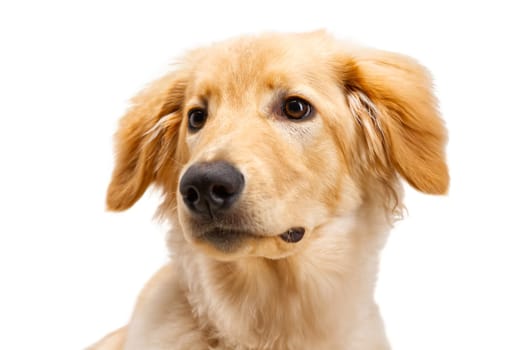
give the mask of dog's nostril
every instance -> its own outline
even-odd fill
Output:
[[[199,195],[198,190],[193,187],[188,187],[185,194],[185,198],[188,202],[193,203],[197,202],[199,199]]]
[[[233,194],[231,190],[230,192],[225,186],[219,185],[214,185],[211,190],[211,194],[215,197],[219,199],[225,199],[229,197]]]

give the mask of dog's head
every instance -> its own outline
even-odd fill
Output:
[[[243,256],[284,257],[294,253],[311,240],[319,239],[321,228],[356,214],[363,207],[381,207],[389,213],[399,207],[399,176],[423,193],[440,194],[447,192],[449,179],[444,154],[446,131],[438,114],[429,76],[425,69],[408,57],[371,49],[346,47],[323,32],[304,34],[277,34],[233,40],[190,52],[174,71],[155,82],[135,98],[133,107],[122,119],[117,135],[117,159],[107,198],[108,209],[123,210],[134,204],[150,184],[159,185],[165,196],[161,211],[181,227],[186,240],[221,260]]]

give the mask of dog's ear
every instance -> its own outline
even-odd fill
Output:
[[[385,164],[394,169],[411,185],[418,190],[430,194],[443,194],[447,192],[449,184],[449,176],[445,158],[445,146],[447,139],[447,133],[437,108],[437,103],[432,91],[432,83],[428,71],[411,58],[397,54],[371,49],[363,49],[347,58],[344,71],[346,90],[351,109],[360,109],[360,113],[354,113],[359,125],[363,130],[369,150],[376,153],[380,163]]]
[[[116,150],[116,163],[107,192],[106,202],[108,210],[121,211],[129,208],[139,199],[151,183],[155,181],[157,174],[169,158],[169,153],[174,152],[181,116],[181,111],[184,98],[185,81],[179,72],[173,72],[152,83],[132,100],[132,105],[128,111],[122,118],[115,136]]]

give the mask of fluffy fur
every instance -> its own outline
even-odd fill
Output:
[[[151,184],[160,188],[165,196],[158,212],[173,226],[168,236],[171,263],[160,270],[143,290],[129,325],[111,334],[94,345],[91,349],[161,350],[204,349],[319,349],[346,350],[389,349],[382,322],[373,297],[379,257],[388,232],[402,208],[401,177],[422,193],[442,194],[447,191],[449,179],[444,153],[446,131],[438,112],[428,72],[412,59],[398,54],[344,44],[323,32],[301,34],[271,34],[238,38],[192,51],[183,58],[174,70],[153,83],[136,97],[130,110],[122,119],[116,138],[116,164],[107,195],[108,208],[119,212],[133,205]],[[246,178],[246,186],[231,218],[237,227],[251,233],[238,250],[224,251],[194,238],[193,233],[200,228],[182,201],[178,186],[180,178],[193,163],[223,160],[235,165]],[[315,113],[306,120],[292,121],[283,116],[281,105],[288,96],[299,96],[310,102]],[[187,113],[193,107],[207,107],[208,117],[205,126],[197,132],[189,132]],[[299,243],[286,243],[278,237],[289,227],[305,227],[305,236]]]

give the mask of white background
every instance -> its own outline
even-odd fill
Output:
[[[454,1],[320,1],[315,3],[278,1],[242,2],[185,0],[165,2],[41,1],[2,1],[0,9],[0,349],[80,349],[127,322],[136,296],[145,281],[166,259],[163,228],[151,220],[158,200],[157,193],[148,193],[133,209],[119,215],[104,212],[104,198],[113,163],[112,135],[130,97],[146,83],[166,70],[170,61],[186,49],[239,34],[265,31],[301,31],[326,27],[339,37],[352,39],[377,47],[415,56],[433,72],[442,111],[450,132],[448,151],[452,181],[449,197],[431,197],[407,190],[408,217],[397,225],[384,252],[377,294],[394,350],[526,349],[526,261],[525,118],[525,11],[519,8],[520,2]]]

